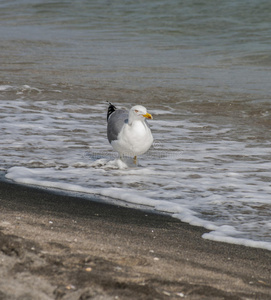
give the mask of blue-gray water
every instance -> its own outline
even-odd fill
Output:
[[[159,87],[196,90],[201,93],[219,91],[228,92],[253,93],[264,99],[269,96],[271,57],[270,51],[271,45],[271,5],[269,1],[119,1],[31,1],[19,0],[17,1],[2,1],[0,5],[1,35],[1,64],[5,73],[1,74],[2,81],[17,79],[26,76],[40,84],[49,82],[88,86],[138,89]]]
[[[167,211],[184,221],[210,228],[214,232],[206,238],[246,244],[271,249],[271,175],[270,134],[271,2],[261,0],[239,1],[51,1],[0,1],[1,66],[0,71],[0,123],[1,133],[0,168],[8,172],[8,177],[21,182],[61,188],[69,190],[92,193],[138,204],[148,205],[157,210]],[[116,170],[112,160],[115,156],[106,140],[106,100],[128,108],[135,104],[144,104],[154,116],[154,120],[151,124],[156,142],[151,153],[141,158],[142,169]]]

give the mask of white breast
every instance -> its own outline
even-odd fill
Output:
[[[122,129],[118,136],[118,139],[111,143],[114,149],[123,155],[130,156],[137,156],[142,154],[149,150],[153,142],[153,137],[149,128],[145,122],[146,121],[136,120],[131,125],[125,124]]]

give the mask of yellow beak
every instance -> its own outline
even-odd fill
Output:
[[[153,119],[152,115],[148,113],[147,112],[145,115],[142,116],[149,119]]]

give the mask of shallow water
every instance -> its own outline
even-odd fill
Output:
[[[222,4],[215,2],[184,1],[182,5],[173,0],[169,4],[162,1],[137,2],[71,1],[48,3],[27,0],[10,2],[5,1],[0,4],[0,32],[2,45],[0,78],[0,125],[1,131],[0,168],[8,173],[6,177],[18,182],[62,189],[68,192],[85,193],[123,205],[142,205],[158,211],[164,211],[188,223],[205,227],[212,230],[205,238],[264,248],[271,250],[271,230],[270,95],[270,7],[268,1],[249,1],[245,7],[233,1]],[[134,104],[144,104],[154,116],[151,126],[155,140],[153,148],[139,159],[139,166],[135,167],[127,160],[128,167],[120,163],[106,139],[106,99],[118,106],[130,108]]]

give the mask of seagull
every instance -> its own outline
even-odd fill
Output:
[[[134,157],[134,164],[137,164],[137,156],[143,154],[148,151],[151,146],[153,142],[153,137],[149,126],[146,122],[146,119],[153,119],[152,115],[148,113],[146,108],[144,106],[138,105],[132,107],[129,112],[124,109],[117,109],[113,104],[109,103],[107,114],[107,136],[110,144],[112,145],[113,149],[119,153],[121,159],[123,159],[123,156]]]

